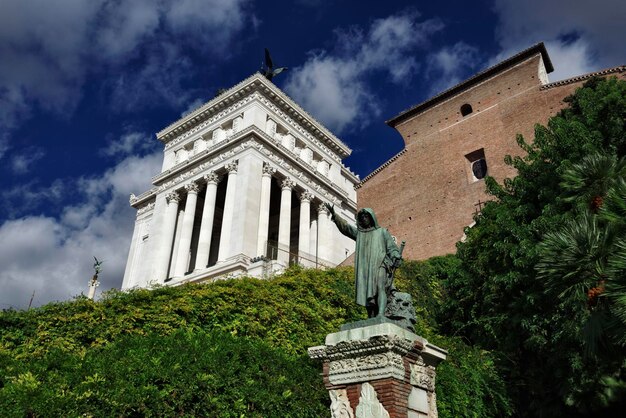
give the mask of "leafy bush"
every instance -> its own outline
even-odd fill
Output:
[[[0,356],[0,369],[3,373],[0,389],[0,409],[5,417],[42,416],[131,416],[298,417],[318,417],[327,414],[327,394],[315,365],[305,358],[290,356],[262,342],[236,338],[227,333],[180,330],[168,335],[126,336],[108,345],[87,351],[85,356],[54,350],[28,363],[13,360],[5,355]]]
[[[339,330],[340,325],[365,318],[365,310],[354,303],[353,269],[308,270],[294,267],[272,280],[242,278],[206,284],[109,293],[98,303],[81,297],[71,302],[56,303],[28,311],[6,311],[0,314],[0,410],[4,416],[139,416],[324,416],[328,414],[329,401],[320,376],[320,365],[312,363],[305,355],[308,347],[322,344],[326,335]],[[440,365],[437,391],[441,417],[509,415],[506,393],[495,371],[490,353],[466,345],[458,339],[437,336],[437,318],[443,299],[440,282],[456,268],[454,258],[445,257],[418,263],[408,262],[398,271],[397,285],[400,290],[412,293],[418,309],[418,332],[432,342],[450,350],[450,358]]]

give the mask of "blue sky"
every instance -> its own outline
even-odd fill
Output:
[[[160,170],[162,147],[153,135],[186,112],[211,99],[219,88],[228,88],[260,69],[264,47],[268,47],[276,64],[290,69],[276,78],[275,83],[355,150],[345,163],[363,178],[402,148],[401,136],[383,121],[501,60],[543,40],[555,66],[552,81],[626,63],[623,41],[626,37],[626,2],[619,0],[579,0],[473,1],[405,1],[297,0],[292,2],[239,0],[1,0],[0,13],[0,309],[26,307],[34,291],[33,305],[68,299],[87,290],[94,255],[104,260],[100,291],[120,287],[134,221],[134,210],[128,206],[128,194],[138,194],[150,188],[149,179]]]

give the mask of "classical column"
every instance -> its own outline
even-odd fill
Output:
[[[218,256],[218,262],[223,261],[230,256],[230,242],[231,232],[236,201],[237,170],[238,166],[237,162],[233,161],[225,166],[228,173],[228,179],[226,193],[223,216]]]
[[[298,248],[300,256],[307,258],[306,263],[309,263],[310,253],[310,203],[313,198],[313,194],[309,191],[305,191],[299,195],[301,204],[300,207],[299,232],[299,241]],[[300,260],[301,265],[304,260]]]
[[[176,265],[178,258],[178,250],[180,246],[180,238],[182,229],[182,225],[184,218],[184,208],[179,207],[176,224],[174,231],[173,240],[173,247],[168,256],[168,258],[171,254],[171,258],[167,278],[169,279],[173,277],[176,270]]]
[[[278,245],[278,260],[288,264],[289,260],[290,240],[291,224],[290,226],[291,216],[291,197],[292,189],[295,185],[295,183],[292,179],[286,178],[281,185],[282,190],[281,195],[279,222]]]
[[[176,192],[173,192],[166,195],[167,206],[165,211],[162,228],[162,235],[160,247],[160,256],[156,259],[154,279],[159,283],[163,283],[167,278],[167,272],[170,262],[170,256],[172,248],[173,238],[180,199],[180,195]]]
[[[267,246],[269,224],[270,208],[271,180],[276,169],[265,163],[263,165],[263,170],[261,188],[260,208],[259,215],[259,225],[257,247],[257,255],[267,256]]]
[[[332,244],[331,238],[329,213],[328,210],[322,202],[318,207],[318,238],[317,242],[318,248],[318,262],[327,265],[330,258],[329,250]]]
[[[181,233],[178,250],[177,259],[175,266],[173,277],[183,277],[188,268],[189,254],[191,244],[197,199],[199,188],[198,184],[192,182],[184,186],[187,192],[187,198],[185,206],[185,211],[183,219]]]
[[[311,255],[314,260],[313,262],[316,264],[318,260],[318,248],[317,244],[318,228],[318,223],[317,218],[311,219],[310,230],[310,242],[309,247]]]
[[[211,243],[216,200],[217,186],[219,181],[219,177],[215,172],[211,172],[203,177],[206,182],[206,195],[203,208],[196,260],[194,270],[204,269],[208,266],[209,255]]]

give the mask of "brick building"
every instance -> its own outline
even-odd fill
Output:
[[[493,176],[498,182],[515,175],[514,170],[503,162],[505,155],[520,155],[521,151],[516,142],[516,135],[521,134],[528,140],[533,140],[535,124],[544,124],[565,105],[563,99],[572,93],[592,76],[615,76],[626,79],[626,65],[553,83],[548,82],[547,74],[554,70],[544,45],[540,43],[479,73],[459,84],[403,112],[385,123],[398,130],[406,143],[403,150],[365,178],[357,187],[358,207],[370,207],[374,209],[381,225],[386,226],[400,240],[406,240],[405,258],[422,259],[455,252],[455,243],[463,237],[464,229],[472,223],[474,215],[490,197],[486,194],[483,179],[485,175]]]

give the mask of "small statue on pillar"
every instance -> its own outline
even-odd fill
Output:
[[[92,278],[89,282],[89,288],[88,299],[94,300],[96,288],[97,287],[99,286],[98,276],[102,269],[101,265],[102,265],[103,261],[98,260],[94,255],[94,259],[95,261],[93,267],[94,267],[95,273]]]

